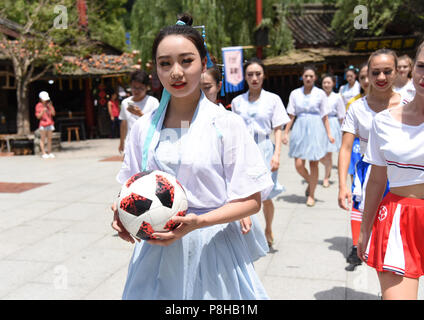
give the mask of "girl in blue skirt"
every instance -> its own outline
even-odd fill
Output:
[[[243,119],[208,100],[200,90],[201,74],[206,71],[207,55],[203,39],[199,32],[191,27],[192,21],[191,17],[183,15],[175,26],[163,28],[153,42],[152,56],[158,77],[165,89],[158,108],[146,114],[137,121],[131,130],[122,166],[116,179],[121,183],[140,171],[161,170],[175,176],[186,191],[189,209],[184,217],[172,217],[178,227],[172,231],[153,233],[155,240],[135,242],[123,226],[115,209],[112,225],[122,239],[136,244],[130,263],[123,295],[124,299],[174,300],[187,299],[203,300],[208,299],[269,299],[254,269],[252,258],[238,223],[240,219],[256,213],[260,210],[262,198],[266,198],[273,186],[271,176],[263,161],[261,152],[247,130]]]
[[[266,240],[264,233],[260,226],[260,223],[256,215],[252,215],[239,220],[240,224],[240,228],[250,252],[253,261],[255,261],[261,257],[265,256],[269,250],[269,245]],[[209,68],[208,68],[206,72],[202,74],[201,81],[201,89],[207,98],[212,102],[224,109],[224,106],[218,102],[218,95],[221,89],[222,84],[221,73],[218,67],[215,65]]]
[[[325,172],[322,186],[326,188],[330,186],[329,181],[330,176],[332,167],[332,153],[336,152],[340,149],[341,143],[341,130],[340,126],[345,116],[345,108],[342,97],[334,92],[333,89],[335,85],[335,81],[332,75],[327,74],[322,77],[322,87],[326,94],[327,95],[329,107],[331,111],[328,116],[330,127],[331,132],[335,140],[335,144],[328,141],[327,146],[327,153],[324,158],[319,161],[324,164],[325,168]]]
[[[305,179],[308,184],[305,194],[307,197],[306,205],[311,207],[315,205],[315,191],[318,181],[318,166],[319,160],[323,158],[327,152],[327,145],[329,140],[332,144],[336,141],[332,136],[328,119],[328,115],[330,111],[326,94],[322,89],[317,88],[314,84],[317,78],[315,68],[311,66],[304,67],[302,77],[304,86],[292,91],[289,97],[289,101],[287,111],[291,120],[286,126],[283,137],[283,144],[289,143],[289,157],[295,158],[295,167],[298,173]],[[305,163],[308,159],[311,171],[306,170]],[[288,138],[289,132],[292,126],[293,128],[290,137],[290,143]]]
[[[278,171],[280,160],[282,133],[282,127],[290,121],[282,101],[278,95],[267,91],[262,88],[265,75],[265,69],[261,60],[254,58],[246,63],[244,67],[245,78],[249,88],[247,92],[234,98],[231,103],[232,111],[241,116],[244,120],[251,134],[254,138],[260,149],[266,165],[272,173],[272,178],[274,183],[274,187],[271,193],[263,203],[263,210],[266,224],[265,231],[265,235],[269,246],[272,246],[273,242],[272,222],[274,214],[274,207],[272,199],[282,192],[283,188],[278,181]],[[275,146],[271,140],[271,134],[274,134],[275,140]]]

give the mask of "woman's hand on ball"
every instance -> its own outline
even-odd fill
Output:
[[[188,214],[184,216],[175,216],[171,219],[176,223],[180,225],[177,228],[171,231],[167,232],[157,232],[152,234],[159,239],[147,241],[151,244],[163,246],[168,246],[185,235],[194,230],[200,227],[200,219],[198,215],[194,214]]]
[[[134,243],[135,241],[134,239],[130,234],[124,227],[121,222],[119,218],[118,212],[115,203],[113,203],[111,207],[111,208],[114,213],[113,221],[111,225],[113,229],[117,231],[118,232],[118,236],[122,239],[129,242]]]

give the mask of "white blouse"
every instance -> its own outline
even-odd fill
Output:
[[[248,131],[242,118],[211,102],[202,94],[190,125],[185,128],[186,132],[183,139],[178,139],[178,135],[175,136],[179,151],[178,170],[176,177],[185,189],[187,196],[190,210],[213,208],[217,208],[232,200],[245,198],[259,191],[264,200],[273,187],[271,176],[264,162],[258,146]],[[142,167],[142,153],[148,130],[154,115],[158,109],[138,119],[131,131],[122,166],[117,176],[118,182],[123,183],[134,174],[140,172]],[[156,154],[156,148],[159,143],[166,109],[161,116],[154,132],[147,157],[147,170],[165,170],[161,166]]]
[[[314,86],[309,94],[304,94],[304,86],[296,89],[291,92],[289,97],[289,101],[287,109],[287,113],[295,116],[299,116],[303,113],[319,114],[322,118],[330,112],[327,95],[323,90],[318,88]]]
[[[340,95],[332,91],[328,97],[328,103],[330,112],[329,112],[328,116],[331,117],[336,117],[339,119],[344,119],[346,112],[344,103]]]
[[[412,81],[410,79],[405,86],[401,87],[395,87],[392,89],[396,92],[400,93],[401,95],[406,101],[404,104],[413,100],[416,91]]]
[[[372,123],[367,150],[363,161],[380,166],[387,166],[387,172],[388,178],[391,187],[398,187],[424,183],[424,123],[417,126],[406,125],[393,118],[389,108],[377,114]]]
[[[245,122],[251,134],[255,134],[267,135],[271,134],[272,130],[278,127],[282,127],[290,121],[285,108],[281,99],[278,95],[275,94],[262,89],[259,97],[255,102],[250,102],[248,98],[250,92],[247,92],[236,97],[232,100],[231,105],[232,111],[241,116]]]

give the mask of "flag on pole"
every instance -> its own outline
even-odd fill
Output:
[[[224,79],[223,88],[225,85],[225,92],[235,92],[240,91],[244,89],[243,63],[243,51],[242,47],[226,47],[222,49],[223,60],[224,66]]]

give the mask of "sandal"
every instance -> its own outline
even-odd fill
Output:
[[[268,246],[271,247],[272,247],[272,246],[274,242],[274,240],[272,232],[271,233],[269,236],[265,231],[265,235],[267,242]]]
[[[307,206],[309,207],[313,207],[315,204],[315,200],[310,198],[309,197],[306,203]]]

